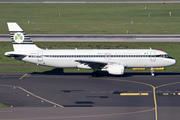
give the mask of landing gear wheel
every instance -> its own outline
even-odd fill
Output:
[[[97,77],[98,75],[98,71],[92,73],[92,77]]]
[[[151,70],[151,76],[154,77],[155,73],[154,75],[154,71],[152,67]]]
[[[92,75],[92,77],[96,77],[95,72],[93,72]]]

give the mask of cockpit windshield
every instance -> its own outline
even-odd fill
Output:
[[[160,55],[156,55],[156,57],[161,57],[166,58],[170,58],[175,59],[171,57],[167,54],[162,54]]]

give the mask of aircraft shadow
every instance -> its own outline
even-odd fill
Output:
[[[35,74],[48,75],[91,75],[91,72],[67,72],[65,73],[63,68],[55,68],[49,71],[39,72],[33,72],[29,74]]]
[[[28,74],[36,75],[34,74],[49,75],[86,75],[90,76],[93,74],[90,72],[64,72],[64,69],[62,68],[54,68],[56,69],[52,69],[51,71],[40,72],[36,72],[30,73]],[[151,73],[149,72],[126,72],[122,75],[112,75],[107,72],[103,71],[99,71],[98,74],[97,78],[98,77],[126,77],[141,76],[151,76]],[[180,72],[155,72],[155,77],[158,76],[163,76],[176,75],[180,75]]]

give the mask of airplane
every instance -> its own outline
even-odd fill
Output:
[[[161,50],[149,49],[51,49],[53,50],[46,49],[42,49],[38,47],[34,44],[30,38],[21,28],[17,23],[13,22],[9,22],[7,23],[11,38],[14,50],[15,51],[5,52],[5,56],[13,58],[19,60],[37,64],[38,65],[49,66],[59,68],[72,68],[93,69],[92,77],[96,77],[98,75],[98,71],[106,71],[110,74],[115,75],[123,75],[124,73],[125,68],[151,68],[151,75],[154,76],[154,73],[153,68],[156,67],[165,67],[173,65],[176,63],[176,60],[168,55],[167,53]]]

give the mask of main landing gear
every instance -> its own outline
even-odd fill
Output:
[[[151,72],[152,78],[154,76],[154,72],[153,68],[151,68]]]
[[[92,72],[92,77],[98,77],[98,73],[99,69],[94,69],[93,74]]]

